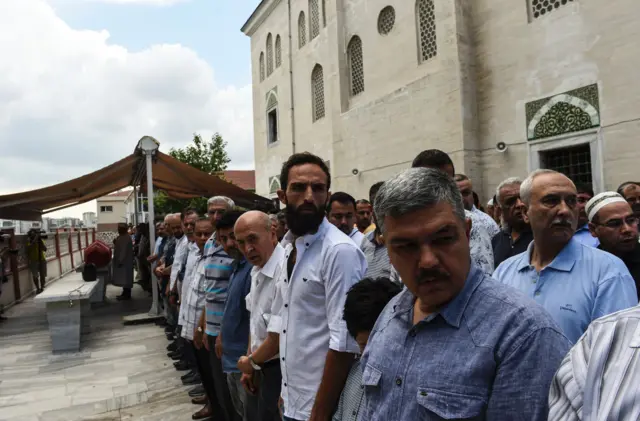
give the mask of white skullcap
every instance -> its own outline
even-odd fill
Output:
[[[595,196],[588,201],[585,207],[585,211],[588,217],[589,222],[591,222],[600,209],[610,204],[618,202],[622,202],[627,203],[625,199],[619,194],[615,192],[609,191],[607,192],[603,192]]]
[[[489,200],[487,204],[487,206],[493,206],[494,204],[493,198]]]

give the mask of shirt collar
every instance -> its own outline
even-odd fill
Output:
[[[359,232],[359,230],[358,229],[354,227],[349,235],[350,239],[351,238],[357,233],[355,232]]]
[[[333,226],[329,222],[325,217],[322,222],[318,228],[317,232],[313,234],[308,234],[295,240],[297,242],[303,241],[306,247],[310,247],[316,240],[323,237],[329,226]],[[281,243],[284,248],[291,243],[293,246],[295,235],[289,230],[284,237]]]
[[[581,244],[576,239],[572,237],[565,247],[560,252],[547,267],[551,268],[558,271],[569,272],[571,271],[576,261],[579,257]],[[529,245],[526,252],[521,255],[517,269],[519,272],[531,267],[530,259],[534,246],[534,240]]]
[[[462,289],[454,299],[445,306],[437,313],[450,325],[456,328],[460,327],[461,321],[471,298],[477,288],[485,278],[484,272],[477,267],[472,263],[464,285]],[[397,303],[393,308],[393,312],[399,317],[406,321],[411,325],[414,325],[411,316],[416,297],[406,288],[401,293]],[[436,314],[430,316],[427,320],[433,319]]]
[[[275,273],[279,263],[284,259],[285,251],[283,247],[279,244],[277,244],[270,257],[266,264],[258,272],[271,279],[275,276]]]
[[[576,233],[584,231],[589,231],[589,228],[588,223],[582,226],[578,228],[577,227]]]

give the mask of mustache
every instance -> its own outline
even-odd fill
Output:
[[[551,226],[556,226],[567,227],[571,228],[572,226],[572,220],[567,218],[568,219],[566,219],[557,218],[552,221]]]
[[[416,278],[416,282],[419,286],[425,284],[429,282],[438,281],[445,281],[450,279],[451,275],[447,271],[440,269],[421,269],[418,274]]]

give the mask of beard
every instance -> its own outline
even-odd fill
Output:
[[[286,208],[286,219],[289,230],[296,236],[303,236],[317,231],[325,216],[325,211],[324,207],[319,208],[310,204],[304,204],[297,207],[287,203]],[[300,211],[313,211],[311,212],[302,212]]]

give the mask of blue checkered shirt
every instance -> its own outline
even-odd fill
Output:
[[[233,268],[233,259],[227,255],[223,248],[215,243],[215,233],[207,242],[204,248],[204,272],[206,299],[205,305],[206,317],[206,333],[211,336],[217,336],[220,332],[223,314],[228,292],[229,281]]]

